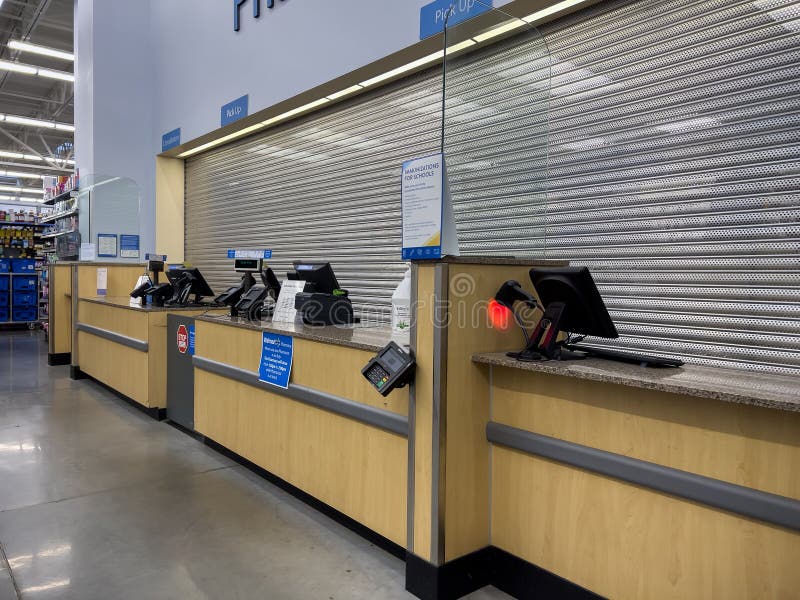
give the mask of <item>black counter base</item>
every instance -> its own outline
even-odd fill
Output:
[[[603,598],[596,594],[496,547],[490,546],[437,567],[413,554],[408,554],[406,560],[406,590],[423,600],[455,600],[487,585],[491,585],[520,600],[547,600],[556,598],[560,600],[595,600]]]
[[[123,401],[157,421],[164,421],[167,416],[167,408],[147,407],[137,402],[131,398],[123,394],[83,372],[78,367],[70,367],[79,373],[79,377],[71,377],[74,379],[88,379],[107,390]]]
[[[392,541],[304,491],[225,447],[209,438],[203,437],[204,444],[240,464],[325,515],[391,554],[401,559],[406,559],[406,549]]]
[[[48,353],[48,366],[56,366],[69,365],[71,360],[71,353]]]
[[[81,371],[79,367],[75,366],[70,366],[70,378],[73,380],[78,380],[83,379],[87,377],[87,375]]]

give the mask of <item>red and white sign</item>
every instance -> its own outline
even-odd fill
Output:
[[[180,353],[186,354],[189,346],[189,334],[186,326],[182,324],[178,327],[177,334],[177,346]]]

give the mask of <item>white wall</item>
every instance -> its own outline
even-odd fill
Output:
[[[141,203],[141,246],[143,253],[154,249],[155,162],[154,157],[154,71],[149,2],[133,2],[118,0],[75,0],[76,73],[75,101],[76,107],[76,161],[84,184],[94,175],[126,177],[138,183]],[[102,194],[98,189],[97,200],[93,205],[93,219],[103,219]],[[126,224],[120,224],[111,229],[103,223],[103,230],[111,233],[132,232]],[[81,232],[87,242],[88,223],[81,219]]]
[[[233,0],[76,0],[76,74],[76,155],[82,174],[101,173],[134,177],[142,191],[142,251],[153,251],[155,155],[161,151],[161,134],[180,127],[182,143],[219,128],[221,105],[248,93],[251,114],[418,42],[420,8],[431,0],[275,0],[275,9],[266,9],[266,0],[262,0],[262,16],[257,20],[252,17],[252,0],[242,7],[241,31],[233,31]],[[502,6],[511,0],[495,0],[495,6]]]

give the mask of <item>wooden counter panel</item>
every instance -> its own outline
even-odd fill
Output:
[[[294,338],[294,357],[292,367],[291,382],[320,391],[406,416],[408,415],[408,388],[397,390],[385,398],[378,394],[361,374],[361,370],[372,357],[372,352],[302,339]],[[196,324],[196,352],[198,356],[258,373],[263,332],[198,320]]]
[[[796,566],[800,550],[800,534],[757,522],[516,451],[494,446],[492,450],[492,544],[601,595],[620,600],[653,600],[697,598],[718,598],[727,600],[794,599],[800,586],[800,569]]]
[[[195,370],[195,428],[201,433],[337,509],[398,544],[405,546],[406,520],[407,443],[405,438],[274,394],[203,371]]]
[[[80,368],[84,372],[117,391],[143,405],[149,407],[148,400],[148,354],[116,343],[83,331],[78,331],[77,338],[80,350]]]
[[[78,322],[125,336],[143,341],[148,341],[148,313],[134,311],[79,300],[78,309]],[[84,357],[80,356],[81,363]]]
[[[414,449],[413,546],[411,551],[416,555],[428,561],[432,560],[432,533],[433,518],[432,509],[433,479],[433,367],[434,363],[433,348],[434,327],[429,311],[423,311],[420,305],[416,327],[415,416],[413,424]],[[418,270],[418,300],[434,297],[434,265],[419,265]]]
[[[608,384],[502,368],[493,368],[492,421],[537,433],[780,495],[800,500],[800,414]]]
[[[50,289],[50,300],[51,312],[49,316],[49,327],[48,334],[52,339],[51,352],[55,354],[70,353],[72,345],[72,304],[71,298],[72,284],[72,267],[68,265],[50,265],[51,276]]]
[[[446,476],[445,558],[449,561],[484,547],[489,544],[489,452],[485,431],[489,416],[489,380],[486,370],[471,365],[471,357],[476,352],[519,349],[523,337],[512,322],[513,330],[505,331],[491,327],[488,320],[488,302],[507,279],[515,279],[533,293],[529,275],[530,266],[508,266],[500,269],[495,265],[473,264],[449,264],[450,323],[448,328]]]
[[[98,266],[90,264],[79,264],[74,267],[78,269],[79,297],[97,297],[97,269],[102,268],[107,269],[107,297],[127,296],[135,287],[138,277],[145,273],[145,265],[129,265],[121,263],[117,265]]]

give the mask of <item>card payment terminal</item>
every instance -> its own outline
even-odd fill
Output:
[[[415,368],[415,360],[398,345],[392,341],[386,346],[362,369],[362,373],[382,396],[387,396],[394,388],[403,387],[412,380]]]

